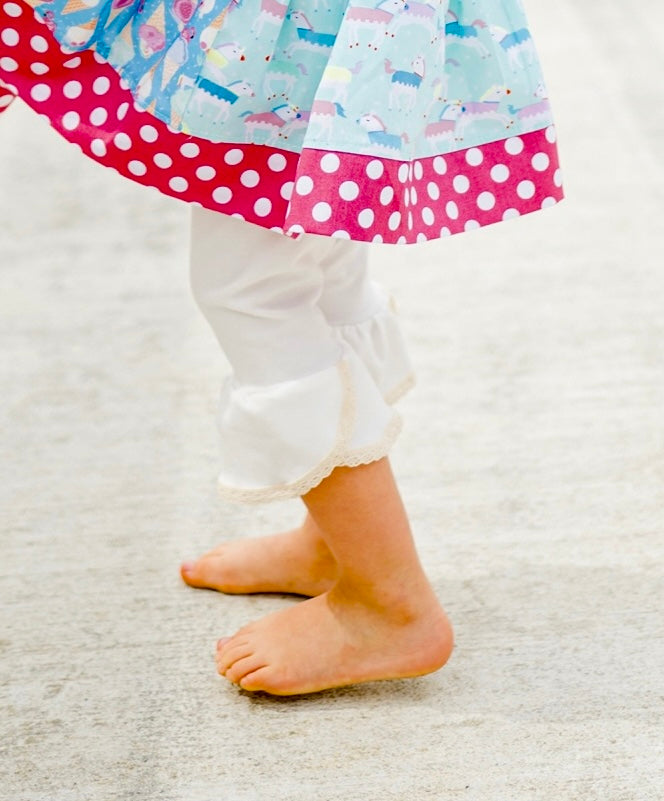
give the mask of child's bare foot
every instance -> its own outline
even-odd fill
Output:
[[[289,695],[319,691],[324,689],[373,680],[414,677],[435,671],[446,663],[453,649],[453,632],[447,617],[432,593],[425,591],[389,607],[381,607],[345,590],[338,583],[332,590],[288,609],[274,613],[241,629],[233,638],[218,641],[216,660],[219,673],[246,690],[266,692],[277,695]]]
[[[237,541],[220,545],[194,562],[184,563],[181,567],[181,576],[186,583],[193,587],[214,589],[226,593],[237,594],[267,592],[281,592],[312,596],[321,594],[332,587],[337,577],[337,565],[329,550],[319,534],[318,527],[308,515],[302,526],[292,531],[265,537]]]

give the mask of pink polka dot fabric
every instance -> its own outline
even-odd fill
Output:
[[[18,95],[43,116],[69,141],[79,145],[85,154],[136,182],[157,188],[162,193],[293,236],[306,232],[355,240],[392,244],[415,243],[466,231],[553,205],[562,198],[562,186],[553,127],[476,147],[408,162],[349,153],[305,149],[299,154],[262,145],[238,143],[216,143],[177,132],[135,104],[132,95],[113,68],[91,51],[65,52],[51,34],[47,25],[21,0],[0,0],[0,112]]]

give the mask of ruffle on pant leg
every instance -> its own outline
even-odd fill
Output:
[[[231,376],[223,386],[218,420],[221,437],[221,466],[218,481],[220,493],[230,499],[243,502],[260,502],[301,496],[316,486],[338,466],[355,466],[375,461],[387,455],[401,430],[401,418],[387,404],[370,373],[352,348],[344,346],[344,355],[338,364],[302,378],[269,385],[241,385]]]
[[[393,299],[381,286],[373,285],[380,298],[380,307],[368,320],[355,324],[334,326],[341,340],[351,347],[363,362],[380,391],[386,403],[392,405],[405,395],[415,384],[416,380],[398,320]]]

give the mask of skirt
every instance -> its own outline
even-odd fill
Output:
[[[295,237],[303,233],[390,244],[424,242],[553,206],[563,196],[551,107],[521,0],[81,0],[0,0],[0,110],[17,94],[86,155],[129,178],[173,197]]]

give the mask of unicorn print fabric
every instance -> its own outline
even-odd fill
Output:
[[[408,0],[81,0],[0,0],[0,111],[18,94],[89,156],[132,179],[189,202],[295,236],[305,232],[367,241],[410,244],[468,230],[551,206],[563,197],[555,130],[540,65],[520,0],[441,0],[421,3]]]

